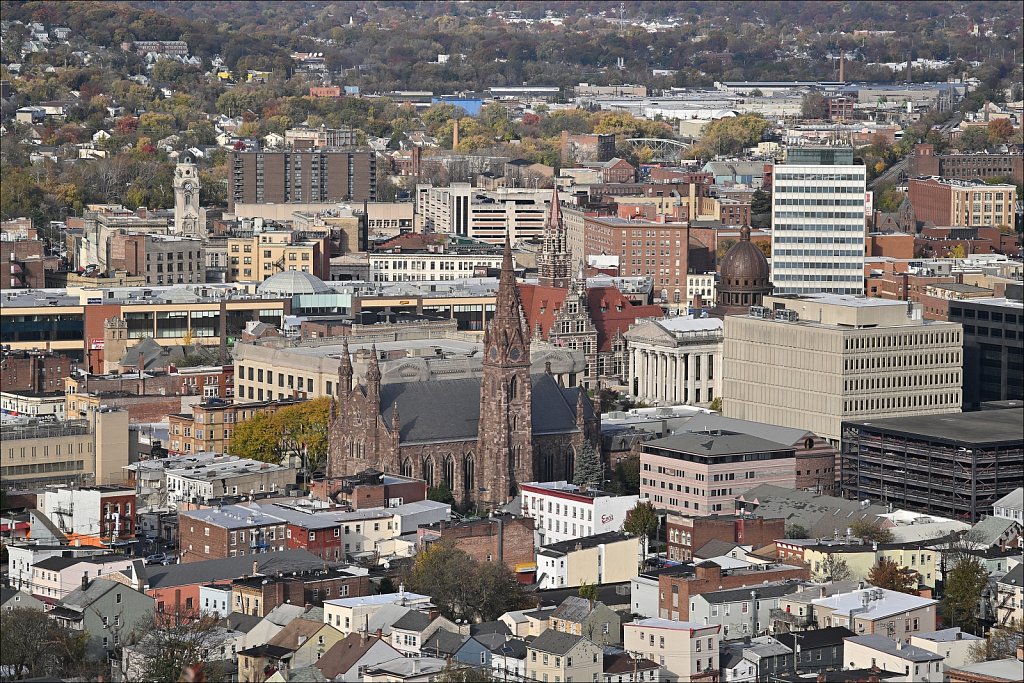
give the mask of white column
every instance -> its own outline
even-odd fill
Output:
[[[696,354],[690,353],[688,356],[687,379],[687,386],[688,398],[687,403],[692,405],[694,403],[695,395],[695,377],[696,371],[695,364]]]

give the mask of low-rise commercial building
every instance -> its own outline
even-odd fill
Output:
[[[660,509],[683,514],[704,515],[733,510],[735,497],[760,484],[772,484],[788,488],[795,487],[796,457],[792,447],[745,434],[716,430],[707,432],[686,432],[642,443],[640,447],[640,496]]]
[[[47,516],[67,537],[70,543],[97,545],[136,537],[135,525],[137,509],[135,489],[119,486],[94,486],[72,487],[59,486],[47,489],[38,495],[36,509]]]
[[[186,509],[190,506],[203,505],[214,499],[230,495],[248,495],[284,492],[295,486],[297,470],[293,467],[246,459],[238,459],[219,462],[201,463],[182,468],[165,470],[167,503],[171,508]]]
[[[906,644],[914,634],[934,632],[936,626],[938,601],[895,591],[868,586],[861,589],[813,600],[814,620],[818,627],[844,626],[858,635],[880,635],[894,641]]]
[[[712,540],[759,548],[785,537],[785,519],[768,519],[755,515],[712,514],[707,516],[682,515],[677,513],[669,513],[665,519],[668,559],[674,561],[690,561],[693,557],[693,553]]]
[[[29,488],[52,484],[113,484],[121,482],[121,470],[128,462],[129,439],[128,412],[120,410],[101,409],[92,414],[89,419],[47,424],[5,425],[0,428],[0,474],[6,486],[12,488]]]
[[[536,524],[538,545],[545,545],[588,536],[621,530],[627,514],[637,503],[638,496],[618,496],[597,489],[583,488],[565,481],[551,482],[531,482],[522,484],[520,488],[522,499],[522,514],[532,517]]]
[[[942,226],[1013,226],[1016,201],[1016,186],[1007,183],[989,184],[980,179],[960,180],[934,177],[924,178],[913,178],[908,181],[908,196],[917,221]]]
[[[204,243],[201,239],[168,235],[127,233],[112,235],[110,242],[110,269],[114,271],[124,271],[127,276],[143,276],[147,285],[200,284],[206,282],[206,264]]]
[[[179,512],[179,545],[182,551],[182,562],[193,562],[269,552],[278,552],[286,550],[286,520],[265,512],[260,508],[237,505],[228,505],[217,507]]]

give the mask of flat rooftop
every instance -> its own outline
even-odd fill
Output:
[[[711,456],[792,450],[792,446],[788,446],[747,434],[724,432],[720,431],[716,433],[698,432],[689,432],[676,434],[647,442],[643,446],[699,455]]]
[[[1024,443],[1024,408],[1016,409],[990,410],[974,412],[889,418],[873,420],[844,422],[844,428],[860,428],[895,435],[967,446],[990,446]]]

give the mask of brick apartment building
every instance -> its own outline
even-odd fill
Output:
[[[377,201],[377,179],[376,156],[374,152],[353,150],[275,151],[242,150],[229,152],[228,159],[229,178],[228,210],[234,212],[235,204],[302,203],[345,201]]]
[[[1007,177],[1012,178],[1014,183],[1024,183],[1024,154],[1019,152],[1003,154],[973,153],[936,154],[932,144],[916,144],[910,159],[910,166],[908,171],[911,176],[934,176],[951,179],[964,180],[998,178]]]
[[[427,487],[425,481],[393,474],[385,473],[371,469],[348,477],[317,480],[312,483],[312,490],[314,497],[324,500],[332,500],[353,510],[392,507],[418,501],[426,500]]]
[[[236,579],[231,584],[231,603],[233,611],[262,618],[277,606],[283,604],[323,606],[323,600],[371,595],[371,583],[367,575],[354,573],[341,568],[325,568],[318,570],[306,570],[291,576],[254,576]]]
[[[225,453],[230,440],[234,425],[247,419],[258,413],[272,413],[282,408],[302,403],[305,399],[284,399],[280,400],[240,403],[232,403],[223,399],[215,398],[192,406],[192,414],[174,413],[168,415],[169,427],[169,452],[175,454],[209,452]]]
[[[908,195],[918,222],[929,223],[942,227],[951,226],[1013,226],[1015,222],[1016,186],[1008,184],[989,185],[980,180],[955,180],[931,177],[910,179],[908,183]]]
[[[690,596],[712,591],[749,587],[754,589],[766,582],[779,581],[787,579],[809,579],[809,568],[783,564],[771,565],[767,568],[724,570],[714,562],[706,561],[696,565],[691,573],[687,571],[679,574],[663,574],[659,576],[659,617],[666,619],[688,621]]]
[[[707,272],[713,269],[712,253],[708,246],[696,238],[687,224],[638,221],[606,216],[586,217],[583,222],[583,253],[588,254],[619,254],[619,277],[647,276],[652,278],[656,297],[673,299],[676,292],[680,293],[680,299],[685,298],[687,274],[691,272]]]
[[[223,507],[179,512],[179,546],[183,553],[181,558],[183,563],[242,556],[268,552],[279,552],[286,549],[286,523],[284,519],[247,507],[236,505],[228,505]]]
[[[144,276],[147,285],[182,284],[204,283],[206,278],[205,267],[205,248],[201,239],[165,235],[128,233],[112,235],[110,242],[110,252],[109,269],[117,271],[125,271],[128,276]]]
[[[514,572],[521,575],[531,575],[535,568],[534,541],[534,520],[530,517],[495,516],[488,518],[464,522],[444,522],[427,526],[421,526],[418,530],[418,540],[421,546],[439,541],[452,540],[458,548],[480,562],[503,562]]]
[[[46,272],[58,270],[59,260],[56,256],[46,256],[42,240],[21,239],[12,241],[0,241],[0,290],[13,289],[41,289],[45,287]]]
[[[668,560],[687,561],[692,559],[693,553],[712,540],[716,540],[759,548],[785,537],[785,519],[766,519],[756,516],[714,515],[707,517],[698,517],[670,514],[666,517],[666,534],[668,549]]]
[[[0,391],[9,392],[21,392],[37,394],[56,393],[64,393],[64,378],[69,377],[77,366],[75,361],[66,356],[49,352],[11,351],[0,356]]]

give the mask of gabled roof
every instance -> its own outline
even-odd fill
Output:
[[[564,655],[574,648],[580,642],[586,640],[583,636],[566,633],[547,628],[528,645],[528,648],[542,652],[559,655]]]
[[[323,559],[303,549],[295,549],[277,552],[162,566],[154,566],[149,568],[148,582],[151,589],[170,587],[232,579],[252,573],[253,562],[257,562],[258,572],[269,576],[278,572],[290,572],[322,568],[324,564]]]
[[[1020,524],[1015,521],[999,517],[990,516],[974,525],[970,533],[972,542],[983,543],[988,546],[997,545],[1002,537],[1009,531],[1013,531],[1015,527],[1019,533],[1020,528]]]
[[[1010,586],[1019,587],[1017,588],[1024,587],[1024,564],[1019,563],[1001,578],[997,580],[997,583]]]
[[[391,425],[394,406],[397,401],[400,421],[399,431],[401,443],[427,443],[453,441],[469,441],[477,439],[480,419],[480,377],[462,379],[383,384],[380,389],[382,415],[385,425]],[[534,434],[557,433],[571,433],[576,431],[576,400],[579,388],[560,388],[553,377],[543,373],[532,376],[532,424]],[[589,401],[583,401],[588,418],[594,416]]]
[[[93,604],[109,592],[116,589],[122,589],[128,592],[135,592],[151,601],[154,600],[123,584],[106,579],[99,578],[92,581],[84,588],[78,588],[70,593],[57,603],[61,607],[79,610],[83,610]]]
[[[344,638],[337,642],[320,657],[314,666],[329,680],[333,680],[337,677],[346,673],[374,646],[380,643],[391,649],[396,657],[401,656],[400,652],[396,650],[384,639],[379,639],[375,636],[364,637],[362,633],[351,633]]]
[[[737,543],[724,541],[719,539],[712,539],[695,551],[693,553],[694,558],[703,559],[708,559],[726,555],[735,549],[742,546]]]
[[[1024,510],[1024,487],[1019,487],[994,502],[993,506],[1018,510]]]
[[[592,605],[589,599],[576,596],[570,596],[565,599],[555,610],[549,617],[579,623],[585,620],[601,603],[596,602]]]
[[[421,632],[430,625],[431,621],[430,616],[423,612],[415,610],[409,610],[407,613],[392,624],[390,628],[417,632]]]
[[[420,649],[422,655],[425,656],[431,655],[437,657],[443,657],[455,654],[469,637],[453,633],[443,629],[439,629],[423,642]]]
[[[270,645],[295,650],[302,646],[312,636],[327,625],[322,622],[315,622],[302,618],[296,618],[291,621],[267,643]]]

